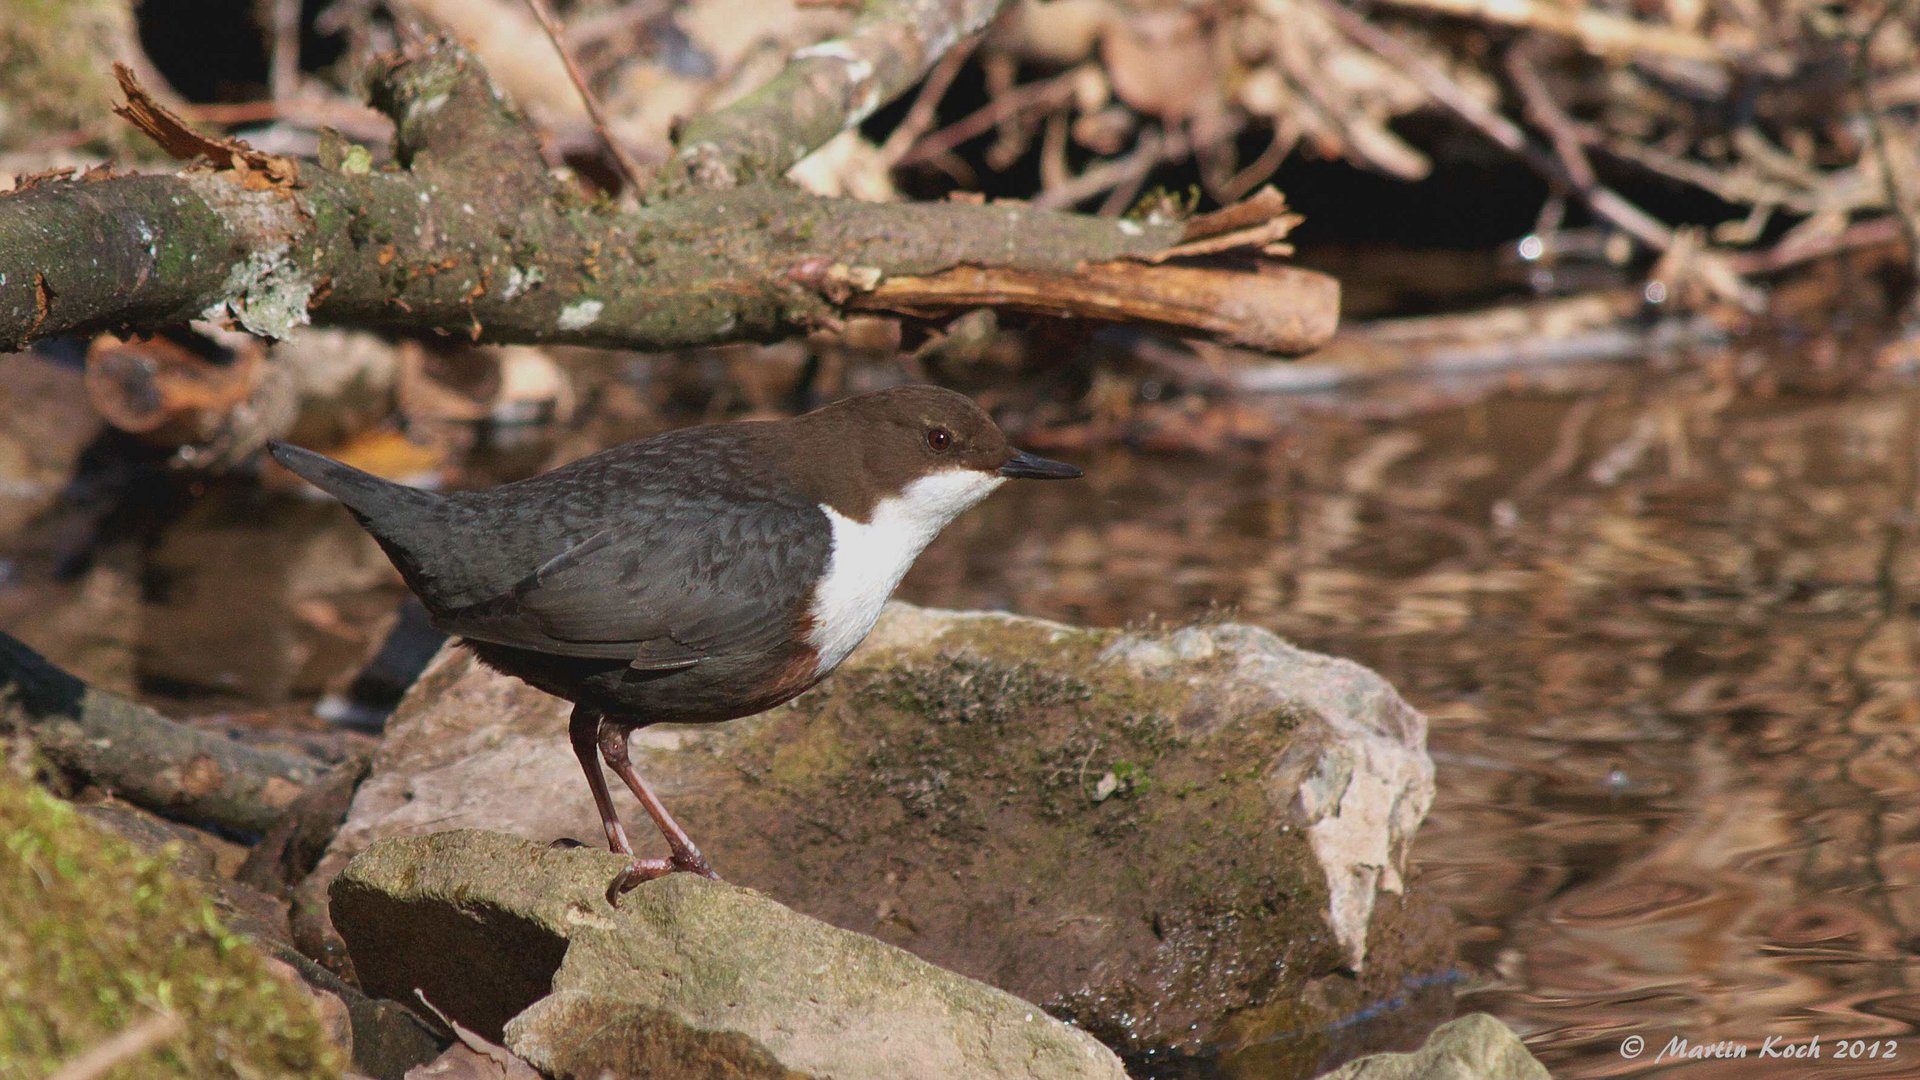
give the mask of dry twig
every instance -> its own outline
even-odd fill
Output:
[[[938,106],[980,43],[981,35],[976,34],[963,41],[942,58],[930,73],[902,121],[889,135],[878,151],[877,158],[883,167],[891,167],[900,162],[913,145],[932,125],[937,116]]]
[[[1590,53],[1620,60],[1631,60],[1651,55],[1718,64],[1730,64],[1736,59],[1754,63],[1756,57],[1733,57],[1713,43],[1691,33],[1635,21],[1587,4],[1564,5],[1527,0],[1384,0],[1393,5],[1499,25],[1554,34],[1575,42]],[[1784,75],[1785,61],[1770,57],[1762,63]]]
[[[184,1033],[186,1024],[178,1015],[168,1012],[156,1012],[125,1028],[94,1047],[71,1059],[47,1076],[44,1080],[96,1080],[152,1051]]]
[[[899,164],[908,165],[935,159],[988,132],[1008,119],[1025,113],[1051,110],[1066,106],[1074,94],[1073,72],[1069,71],[1052,77],[1017,86],[1003,94],[996,95],[976,111],[917,142],[900,157]]]
[[[597,96],[588,84],[563,39],[563,28],[547,6],[545,0],[526,0],[526,4],[541,26],[559,57],[583,104],[604,147],[616,164],[631,191],[637,192],[643,189],[646,179],[643,169],[611,132]]]
[[[1134,149],[1123,157],[1109,160],[1093,166],[1065,182],[1045,188],[1033,199],[1034,205],[1052,208],[1070,207],[1096,195],[1116,189],[1137,191],[1140,182],[1156,167],[1182,159],[1192,151],[1192,144],[1184,131],[1169,131],[1163,128],[1143,130]]]
[[[1673,230],[1600,183],[1587,157],[1586,149],[1570,117],[1561,110],[1532,62],[1528,46],[1524,42],[1508,54],[1506,68],[1521,94],[1529,117],[1549,138],[1560,167],[1548,176],[1565,184],[1593,211],[1655,251],[1665,251],[1673,245]]]

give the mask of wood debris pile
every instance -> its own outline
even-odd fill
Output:
[[[912,141],[897,160],[942,169],[960,183],[972,180],[955,150],[960,139],[992,132],[988,163],[1009,166],[1032,148],[1039,156],[1037,201],[1063,206],[1098,199],[1109,213],[1127,208],[1156,167],[1191,160],[1208,197],[1228,204],[1267,181],[1291,156],[1331,157],[1412,182],[1428,176],[1439,156],[1485,154],[1484,146],[1433,132],[1468,129],[1545,178],[1551,189],[1537,232],[1550,239],[1571,208],[1616,230],[1647,252],[1687,259],[1710,294],[1744,300],[1742,279],[1844,249],[1911,240],[1915,215],[1920,10],[1895,3],[1829,4],[1792,0],[1641,0],[1635,3],[1457,0],[1385,0],[1367,6],[1320,0],[1201,4],[1068,0],[1018,5],[979,48],[990,102],[974,115]],[[1725,204],[1709,228],[1698,229],[1699,205]]]

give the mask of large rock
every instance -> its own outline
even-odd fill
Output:
[[[553,1077],[725,1077],[777,1079],[896,1080],[902,1077],[967,1077],[991,1080],[1126,1080],[1118,1059],[1091,1037],[1002,991],[927,964],[910,953],[802,916],[752,891],[683,874],[643,884],[610,908],[604,888],[625,860],[604,851],[555,849],[494,833],[462,831],[380,842],[356,858],[332,885],[333,912],[367,990],[399,997],[417,992],[450,1018],[506,1045]]]
[[[1007,615],[929,611],[895,604],[867,643],[831,679],[787,707],[726,725],[646,728],[634,738],[636,763],[728,880],[755,888],[806,914],[870,935],[1042,1005],[1139,1058],[1258,1050],[1263,1068],[1304,1074],[1324,1061],[1333,1041],[1298,1035],[1402,992],[1403,978],[1446,968],[1450,950],[1430,911],[1399,898],[1404,853],[1433,796],[1424,719],[1374,674],[1352,663],[1306,652],[1252,627],[1218,624],[1150,634],[1082,629]],[[567,705],[449,650],[432,665],[394,715],[388,737],[329,854],[303,890],[310,942],[327,882],[348,858],[380,837],[484,826],[542,841],[565,835],[599,842],[600,830],[565,734]],[[650,850],[660,841],[622,792],[631,833]]]
[[[1548,1072],[1510,1028],[1490,1015],[1477,1013],[1456,1019],[1435,1030],[1422,1047],[1412,1053],[1383,1053],[1355,1060],[1320,1078],[1320,1080],[1551,1080]]]

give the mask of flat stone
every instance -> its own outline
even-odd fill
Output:
[[[832,1077],[853,1080],[946,1076],[1017,1080],[1125,1079],[1119,1061],[1096,1040],[1003,991],[933,966],[898,948],[805,917],[751,890],[681,874],[642,884],[611,908],[603,893],[625,859],[590,849],[555,849],[495,833],[465,830],[379,842],[353,860],[332,886],[334,917],[368,991],[397,997],[417,992],[452,1019],[504,1044],[548,1075],[563,1077],[725,1076],[747,1078]]]

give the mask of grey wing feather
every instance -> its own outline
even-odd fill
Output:
[[[505,592],[467,607],[441,613],[435,621],[445,630],[464,637],[558,655],[627,660],[638,670],[664,671],[688,667],[707,657],[771,649],[791,627],[798,590],[809,586],[826,561],[826,541],[815,508],[768,501],[730,502],[715,499],[681,514],[607,526],[561,552]]]

